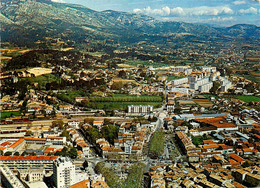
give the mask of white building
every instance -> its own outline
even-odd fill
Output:
[[[129,106],[128,107],[128,113],[141,114],[148,114],[152,112],[153,110],[153,106],[151,105],[131,105]]]
[[[204,84],[200,86],[199,87],[199,91],[202,93],[209,92],[209,91],[213,86],[213,82],[209,82],[209,83]]]
[[[188,83],[188,77],[183,78],[174,80],[171,81],[172,85],[179,85]]]
[[[232,82],[228,81],[230,80],[224,79],[221,81],[221,91],[223,92],[227,92],[229,88],[230,89],[232,86]]]
[[[198,90],[199,88],[199,86],[206,84],[209,82],[209,78],[205,78],[201,79],[196,81],[197,82],[191,83],[190,84],[190,89]]]
[[[186,95],[189,95],[189,89],[187,88],[180,88],[175,87],[171,88],[170,92],[175,92],[182,93]]]
[[[202,71],[208,72],[212,72],[212,73],[217,71],[216,68],[217,67],[202,67]]]
[[[79,126],[80,122],[78,121],[72,120],[74,121],[68,121],[68,125],[71,126],[72,126],[77,129],[79,129]]]
[[[57,188],[66,188],[76,183],[75,172],[75,166],[71,161],[69,158],[64,157],[60,157],[54,161],[53,172],[53,179],[54,183]]]

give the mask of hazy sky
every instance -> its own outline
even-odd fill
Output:
[[[113,10],[124,11],[149,15],[157,18],[162,20],[166,20],[181,21],[195,23],[207,23],[217,25],[225,26],[229,26],[234,24],[241,23],[255,24],[260,26],[260,0],[52,0],[55,1],[61,1],[69,3],[82,4],[89,8],[100,11],[105,10]]]

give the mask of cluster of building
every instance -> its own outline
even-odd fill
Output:
[[[196,187],[202,188],[207,187],[218,188],[222,187],[235,188],[256,187],[259,186],[260,176],[260,166],[254,166],[246,168],[240,167],[228,167],[220,164],[215,161],[222,160],[215,156],[214,156],[211,163],[204,164],[202,163],[190,163],[188,164],[176,163],[173,165],[162,165],[151,167],[149,172],[150,182],[150,187],[189,187],[187,188]],[[248,186],[241,185],[243,184]]]
[[[67,157],[47,156],[0,156],[0,160],[1,182],[4,187],[9,187],[16,188],[14,187],[25,188],[41,187],[44,188],[50,187],[63,188],[74,188],[78,187],[85,188],[97,188],[102,187],[106,188],[110,187],[106,184],[105,179],[101,174],[94,174],[90,175],[85,172],[78,169],[74,163]]]

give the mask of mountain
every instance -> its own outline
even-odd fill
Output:
[[[17,44],[25,44],[32,43],[40,39],[47,37],[58,37],[80,41],[87,39],[99,40],[108,39],[119,40],[123,42],[137,42],[149,38],[157,41],[159,37],[186,36],[193,36],[204,40],[205,39],[226,37],[246,39],[260,39],[260,28],[253,25],[237,25],[226,28],[216,28],[204,25],[194,24],[179,22],[163,22],[148,16],[139,14],[134,14],[110,10],[102,11],[95,11],[80,5],[61,3],[56,3],[49,0],[2,0],[0,10],[0,22],[2,26],[1,33],[3,41],[10,41]]]

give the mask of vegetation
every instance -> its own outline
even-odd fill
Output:
[[[160,132],[156,131],[158,132],[154,132],[152,140],[149,147],[149,152],[152,158],[157,158],[161,155],[163,154],[164,150],[165,134],[164,132]]]
[[[100,173],[104,176],[109,187],[114,188],[122,187],[122,182],[119,178],[115,173],[115,172],[106,167],[105,168],[105,164],[104,162],[99,162],[95,167],[95,171],[98,173]]]
[[[91,103],[89,107],[91,108],[102,109],[107,110],[105,109],[116,110],[126,110],[128,105],[153,105],[155,109],[156,108],[157,108],[161,107],[162,103],[160,102],[123,102],[119,103],[118,101],[118,103],[106,102],[100,102],[96,103]]]
[[[110,124],[102,127],[100,131],[97,127],[90,127],[86,130],[85,134],[89,137],[92,143],[95,143],[97,139],[101,138],[105,138],[110,144],[114,144],[114,139],[117,139],[118,135],[118,131],[119,131],[118,127],[115,126],[111,124]]]
[[[181,78],[183,77],[172,75],[168,77],[167,80],[170,81]]]
[[[208,135],[204,134],[203,136],[192,136],[192,140],[193,144],[197,146],[203,144],[203,140],[208,140],[212,139],[212,137]]]
[[[66,157],[66,156],[72,158],[72,159],[76,159],[77,157],[77,149],[73,147],[67,148],[69,147],[65,147],[60,151],[58,151],[54,154],[56,155]]]
[[[119,188],[117,187],[124,188],[141,188],[142,186],[143,175],[145,166],[143,163],[139,163],[135,164],[130,167],[127,179],[124,181],[119,179],[119,178],[115,173],[115,172],[107,167],[106,167],[104,162],[100,162],[96,165],[95,170],[97,173],[101,173],[105,178],[108,185],[112,188]]]
[[[213,82],[213,86],[210,90],[210,93],[215,94],[216,92],[219,88],[220,87],[220,83],[216,81]]]
[[[251,102],[259,102],[260,101],[260,97],[254,96],[237,96],[234,98],[236,98],[243,101],[248,103]]]
[[[138,163],[136,164],[135,164],[130,167],[128,176],[125,183],[125,187],[128,188],[140,188],[142,187],[142,183],[143,177],[145,166],[143,163]]]
[[[92,97],[90,98],[92,102],[160,102],[162,101],[162,97],[158,96],[124,96],[120,97]]]
[[[69,89],[71,90],[67,90],[66,93],[57,94],[57,98],[58,98],[63,101],[70,103],[73,103],[75,101],[75,97],[84,97],[86,96],[86,92],[85,92],[81,90],[75,90]]]
[[[17,116],[21,116],[21,112],[19,111],[10,111],[8,112],[0,112],[0,119],[3,119],[12,117]]]
[[[55,120],[57,121],[53,121],[51,127],[52,128],[57,127],[59,129],[64,129],[64,122],[61,120]]]

